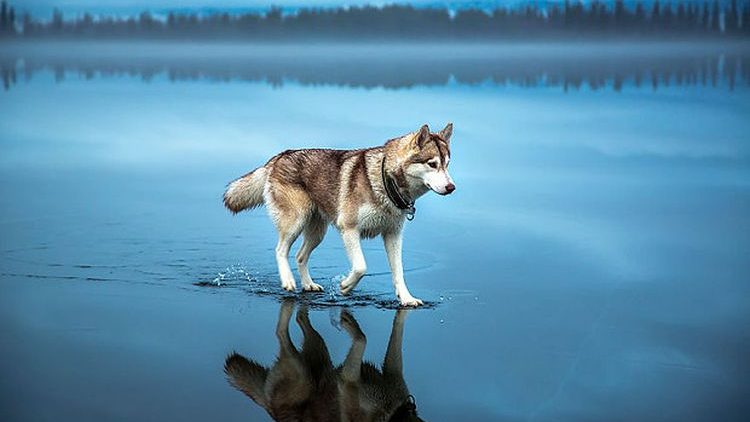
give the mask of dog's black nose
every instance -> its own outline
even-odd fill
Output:
[[[453,183],[449,183],[446,187],[446,190],[448,194],[452,193],[456,188],[454,184]]]

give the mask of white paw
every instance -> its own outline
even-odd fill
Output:
[[[353,290],[354,286],[355,285],[345,285],[343,282],[340,286],[340,293],[343,295],[348,295]]]
[[[402,298],[400,298],[400,302],[401,306],[408,307],[415,307],[420,306],[424,304],[422,300],[417,298],[415,298],[412,296],[406,296]]]
[[[282,288],[287,291],[292,292],[296,291],[296,284],[294,281],[288,282],[286,282],[282,281]]]
[[[310,283],[304,286],[303,285],[303,290],[307,292],[320,292],[324,291],[324,288],[320,285],[316,283],[312,282],[310,282]]]

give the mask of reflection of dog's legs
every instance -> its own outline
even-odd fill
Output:
[[[326,225],[320,218],[312,217],[304,231],[304,238],[303,243],[296,256],[302,286],[304,291],[322,291],[323,287],[318,284],[314,283],[309,273],[307,264],[311,253],[321,242],[325,235]]]
[[[366,347],[366,338],[353,316],[348,311],[344,310],[341,313],[341,324],[347,331],[352,338],[352,345],[342,366],[342,379],[347,382],[353,383],[357,383],[360,378],[363,355]]]
[[[269,394],[273,409],[293,408],[308,400],[313,389],[313,384],[305,363],[292,341],[289,334],[289,324],[294,308],[294,301],[286,300],[282,304],[276,329],[276,334],[279,344],[279,352],[278,357],[268,374],[266,390]]]
[[[364,420],[361,416],[362,407],[360,401],[362,362],[364,353],[366,346],[366,338],[353,316],[347,310],[342,310],[341,315],[341,324],[352,338],[352,344],[343,363],[340,368],[340,376],[338,384],[339,400],[340,420]]]
[[[404,324],[408,311],[406,310],[400,309],[395,314],[391,333],[383,365],[383,371],[385,375],[393,375],[402,378],[402,349]]]
[[[342,236],[348,257],[352,266],[351,271],[347,277],[341,283],[340,290],[342,294],[348,294],[353,290],[364,275],[366,271],[366,262],[361,248],[359,232],[355,229],[347,229],[342,232]]]
[[[319,380],[323,373],[332,369],[332,365],[329,353],[326,345],[323,339],[320,335],[313,327],[310,322],[308,314],[308,310],[306,306],[300,306],[296,319],[303,333],[303,344],[301,354],[313,376],[313,379]]]
[[[279,342],[280,351],[279,356],[283,357],[291,355],[298,356],[298,352],[291,339],[289,333],[289,322],[294,309],[294,302],[291,300],[287,300],[283,302],[279,312],[279,317],[276,329],[276,335]]]

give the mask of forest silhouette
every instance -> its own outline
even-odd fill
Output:
[[[77,48],[51,51],[43,44],[35,48],[21,47],[0,52],[0,72],[6,89],[43,71],[52,71],[59,83],[70,77],[94,78],[112,76],[137,76],[146,81],[163,76],[173,81],[207,80],[221,82],[236,81],[263,82],[275,86],[291,83],[306,85],[335,85],[351,87],[399,89],[422,85],[433,86],[454,83],[470,85],[485,83],[526,87],[557,86],[566,91],[587,87],[594,89],[610,88],[618,92],[625,87],[652,89],[674,86],[682,87],[699,86],[733,90],[737,85],[750,83],[750,56],[745,48],[725,45],[718,52],[710,47],[691,44],[680,47],[666,45],[673,50],[666,53],[661,46],[647,50],[617,48],[611,51],[600,47],[592,52],[583,47],[561,54],[548,55],[548,50],[535,51],[524,48],[522,52],[493,49],[485,46],[466,47],[460,56],[446,56],[439,46],[418,54],[408,49],[369,49],[356,55],[320,46],[303,51],[287,46],[259,52],[251,48],[239,48],[235,45],[206,44],[195,46],[169,44],[134,50],[127,43],[114,52],[86,43]],[[276,54],[279,48],[285,49],[283,54]]]
[[[373,6],[330,8],[302,8],[288,14],[278,7],[272,7],[264,11],[237,14],[223,13],[200,14],[171,12],[165,17],[158,18],[146,10],[137,16],[97,16],[87,13],[69,19],[58,10],[53,10],[51,19],[41,20],[25,14],[19,18],[14,8],[3,1],[0,16],[0,36],[21,38],[142,39],[234,39],[259,41],[324,39],[329,40],[461,40],[486,39],[637,38],[653,39],[676,38],[707,38],[748,37],[750,33],[750,7],[744,1],[740,7],[737,0],[724,4],[717,2],[694,2],[662,3],[657,0],[648,6],[638,2],[627,8],[623,0],[609,3],[594,1],[587,4],[565,0],[564,4],[541,8],[533,4],[511,8],[497,8],[493,10],[464,9],[453,12],[439,8],[421,8],[405,5]]]

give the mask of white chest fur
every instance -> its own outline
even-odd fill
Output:
[[[364,204],[358,208],[357,227],[363,237],[371,238],[388,231],[397,231],[403,223],[404,218],[403,214],[390,211],[381,207],[374,206],[370,204]]]

